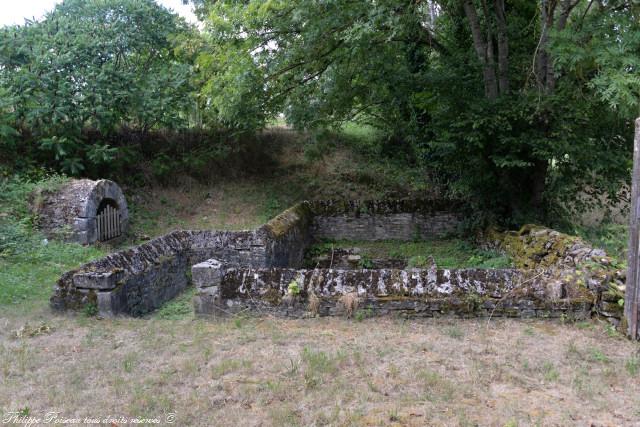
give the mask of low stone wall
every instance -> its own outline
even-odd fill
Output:
[[[190,283],[188,272],[191,265],[213,256],[224,257],[240,265],[265,265],[265,251],[264,244],[260,245],[261,239],[255,232],[176,231],[134,248],[111,254],[104,258],[85,264],[78,269],[65,273],[58,281],[51,299],[52,308],[60,310],[80,308],[88,304],[95,304],[100,315],[107,316],[123,313],[136,316],[148,313],[174,297]]]
[[[370,315],[395,314],[426,317],[450,314],[466,317],[477,316],[540,317],[567,317],[575,319],[587,318],[592,310],[593,294],[582,286],[549,281],[541,274],[514,269],[496,270],[468,269],[450,270],[446,269],[376,270],[291,269],[279,268],[261,269],[243,268],[212,259],[192,266],[192,277],[198,291],[194,301],[196,314],[210,316],[221,316],[243,312],[266,313],[294,317],[322,316],[346,314],[353,315],[358,308]]]
[[[111,254],[104,258],[85,264],[78,269],[65,273],[58,281],[51,299],[51,306],[57,310],[78,309],[88,304],[95,304],[101,317],[122,314],[137,316],[145,314],[159,307],[165,302],[173,298],[190,284],[190,269],[192,265],[213,257],[227,260],[235,265],[249,267],[270,267],[301,263],[305,243],[309,238],[307,230],[309,218],[294,207],[258,229],[251,231],[175,231],[134,248]]]
[[[313,215],[312,228],[312,235],[317,239],[373,241],[378,240],[397,240],[408,241],[418,239],[431,239],[455,233],[461,224],[461,218],[459,212],[460,207],[458,203],[450,201],[434,200],[339,201],[323,200],[310,202],[309,206]]]

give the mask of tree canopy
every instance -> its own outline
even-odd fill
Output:
[[[228,125],[258,127],[280,111],[298,128],[313,129],[358,120],[377,126],[386,134],[388,153],[400,153],[423,165],[444,181],[450,193],[461,197],[476,196],[483,205],[509,216],[542,212],[550,198],[574,194],[578,190],[605,192],[614,197],[629,172],[630,120],[638,109],[639,6],[630,1],[546,0],[444,0],[420,2],[391,0],[375,1],[254,0],[240,1],[197,2],[206,23],[207,47],[198,62],[206,81],[205,91],[220,120]]]
[[[346,122],[360,122],[377,128],[382,138],[375,148],[377,156],[393,161],[397,167],[420,170],[424,178],[450,196],[474,201],[481,210],[518,222],[528,218],[556,215],[558,206],[582,208],[575,195],[604,194],[616,199],[629,175],[633,117],[638,113],[640,97],[640,6],[634,0],[349,0],[192,0],[203,25],[192,27],[151,0],[65,0],[42,20],[0,29],[0,151],[13,159],[29,159],[79,175],[87,164],[104,164],[116,155],[116,148],[105,142],[87,140],[87,129],[105,135],[127,126],[144,133],[152,129],[182,130],[194,126],[254,133],[282,114],[291,126],[312,132],[340,129]],[[163,152],[157,163],[172,157]]]
[[[174,54],[178,41],[191,31],[183,20],[158,5],[152,0],[108,0],[100,1],[66,0],[39,21],[0,29],[0,82],[4,120],[5,149],[18,134],[36,141],[37,150],[43,155],[52,157],[66,173],[79,173],[87,161],[98,163],[108,161],[114,154],[114,148],[98,144],[82,144],[81,137],[83,130],[94,129],[107,134],[119,126],[126,125],[147,129],[157,126],[175,128],[188,125],[188,115],[194,104],[190,82],[191,65]],[[8,151],[16,153],[27,146],[23,144]]]

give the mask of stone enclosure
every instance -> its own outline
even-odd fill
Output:
[[[486,245],[512,253],[518,269],[439,269],[435,266],[421,269],[394,268],[394,264],[365,270],[349,263],[308,269],[302,268],[306,248],[313,242],[324,239],[379,240],[433,239],[457,233],[462,221],[459,204],[445,201],[413,200],[388,200],[384,201],[313,201],[298,203],[257,229],[248,231],[175,231],[134,248],[112,254],[64,274],[57,284],[50,302],[55,309],[74,309],[93,303],[102,317],[123,314],[137,316],[147,314],[172,298],[192,283],[196,286],[195,312],[203,316],[223,316],[240,313],[271,314],[297,317],[392,314],[427,317],[451,314],[462,316],[556,317],[585,318],[595,313],[607,316],[615,323],[620,317],[617,300],[624,278],[616,272],[605,254],[574,238],[547,229],[529,226],[515,233],[489,232],[482,240]],[[582,269],[583,264],[597,265],[601,268]]]

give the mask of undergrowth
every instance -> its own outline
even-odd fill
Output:
[[[609,256],[615,258],[621,263],[626,264],[627,260],[628,242],[628,234],[629,226],[625,224],[605,223],[598,226],[586,227],[576,227],[573,233],[588,241],[594,246],[605,250]]]

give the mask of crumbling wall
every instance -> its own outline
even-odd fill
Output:
[[[308,202],[301,202],[286,210],[259,228],[258,232],[265,236],[267,243],[267,250],[268,262],[264,265],[276,267],[298,267],[302,266],[305,251],[312,239],[311,231],[310,227],[312,222],[313,216]]]
[[[214,256],[223,257],[241,266],[266,266],[266,244],[263,237],[255,231],[175,231],[136,247],[111,254],[106,257],[86,264],[75,270],[65,273],[57,283],[50,303],[55,310],[76,309],[89,304],[95,304],[100,315],[107,316],[119,314],[127,314],[137,316],[150,312],[174,297],[190,284],[190,266]]]
[[[383,268],[375,270],[364,270],[350,262],[354,254],[346,254],[346,261],[353,270],[319,269],[301,270],[305,248],[314,239],[330,238],[359,240],[432,238],[455,232],[460,223],[459,207],[448,201],[395,200],[338,202],[330,201],[301,202],[255,230],[241,231],[176,231],[134,248],[112,254],[64,274],[58,282],[50,303],[57,309],[74,309],[94,303],[101,315],[129,314],[140,315],[150,312],[175,296],[191,283],[191,266],[215,258],[225,267],[218,292],[213,285],[199,286],[196,308],[200,314],[218,310],[232,311],[249,308],[261,311],[300,316],[307,312],[308,298],[313,295],[321,299],[319,314],[336,314],[341,296],[354,294],[376,313],[400,312],[406,315],[437,315],[447,312],[462,315],[495,315],[548,317],[576,313],[581,316],[592,309],[615,320],[620,317],[621,308],[618,302],[623,272],[613,269],[610,258],[580,241],[552,230],[529,226],[517,233],[495,233],[486,240],[512,253],[520,270],[432,270]],[[288,287],[293,280],[300,285],[300,293],[290,298]]]
[[[348,305],[354,303],[369,315],[399,314],[406,316],[431,317],[446,314],[453,314],[464,317],[482,316],[587,318],[590,314],[594,296],[585,288],[578,285],[550,282],[540,275],[516,269],[493,270],[473,269],[422,269],[400,270],[387,269],[371,270],[295,269],[278,268],[262,269],[241,268],[215,260],[209,260],[192,267],[192,277],[198,293],[194,301],[196,313],[200,315],[217,316],[243,312],[266,313],[296,317],[339,315],[349,311]]]
[[[319,200],[310,202],[310,209],[313,214],[312,233],[315,239],[374,241],[379,240],[397,240],[408,241],[417,239],[424,240],[440,237],[455,233],[461,224],[460,207],[457,202],[438,200],[403,200],[361,201],[357,200],[345,201]]]
[[[542,226],[529,224],[516,231],[499,232],[491,229],[484,238],[486,245],[505,251],[509,254],[518,268],[531,270],[544,271],[549,281],[585,287],[593,293],[595,301],[594,310],[617,326],[623,317],[623,304],[625,287],[626,269],[606,254],[604,250],[595,248],[577,236],[571,236]]]

